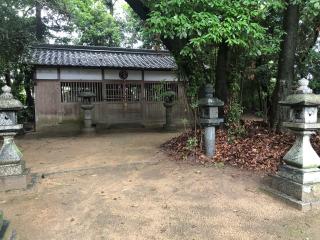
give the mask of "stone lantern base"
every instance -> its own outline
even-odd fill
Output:
[[[82,129],[82,133],[88,134],[93,133],[96,131],[94,127],[92,127],[92,111],[94,107],[94,105],[88,104],[84,105],[81,105],[81,107],[84,111],[84,125]]]
[[[26,189],[28,182],[28,176],[29,170],[25,168],[25,163],[22,159],[22,154],[14,142],[13,138],[16,133],[10,132],[6,133],[0,133],[0,135],[4,137],[4,142],[2,147],[0,151],[0,191],[14,190],[19,189]]]
[[[17,164],[1,165],[0,167],[0,171],[5,172],[8,174],[6,175],[1,175],[0,178],[0,192],[11,190],[26,189],[30,180],[30,173],[29,175],[30,170],[23,167],[24,163],[20,164],[22,165]],[[20,174],[16,173],[18,172],[22,172]]]
[[[265,189],[266,190],[276,196],[300,210],[309,210],[315,208],[320,208],[320,169],[316,168],[308,169],[301,169],[286,165],[282,165],[276,175],[271,176],[270,180]]]

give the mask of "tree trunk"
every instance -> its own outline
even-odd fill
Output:
[[[105,3],[106,1],[106,5],[109,10],[111,15],[114,16],[114,6],[115,2],[114,4],[113,0],[106,0]]]
[[[142,2],[144,1],[136,0],[125,0],[128,4],[133,10],[140,18],[140,19],[144,21],[148,19],[148,15],[150,14],[150,9]],[[162,43],[166,46],[167,49],[175,55],[176,54],[180,54],[180,52],[182,49],[186,44],[188,42],[187,39],[167,39],[161,38]]]
[[[8,68],[5,72],[5,81],[6,85],[10,87],[11,85],[11,76],[10,71]]]
[[[216,76],[215,89],[215,93],[216,97],[220,99],[226,103],[227,105],[229,93],[228,90],[228,63],[229,49],[228,45],[224,42],[220,44],[218,52],[216,68]]]
[[[36,8],[36,24],[35,33],[37,42],[40,43],[44,42],[45,38],[45,26],[42,21],[42,6],[39,0],[35,2]],[[34,105],[34,100],[32,94],[32,71],[30,70],[25,69],[24,72],[24,87],[26,94],[26,105],[31,109]]]
[[[25,70],[24,74],[25,74],[24,84],[24,88],[26,92],[26,105],[31,108],[32,107],[34,106],[34,100],[32,94],[32,86],[33,72],[32,70]]]
[[[278,73],[276,85],[273,93],[272,100],[272,105],[270,117],[270,123],[273,128],[279,130],[282,122],[286,116],[286,112],[283,108],[279,106],[278,102],[283,99],[284,99],[291,93],[294,79],[294,74],[295,56],[297,45],[298,34],[299,12],[299,5],[295,4],[292,4],[290,0],[287,0],[287,8],[285,11],[283,22],[283,28],[286,33],[281,44],[281,50],[279,55],[278,66]]]
[[[317,43],[318,39],[320,35],[320,19],[318,24],[317,22],[313,31],[313,37],[311,41],[312,42],[307,43],[307,48],[299,55],[299,59],[297,59],[297,70],[299,75],[300,73],[300,76],[304,76],[309,72],[305,72],[303,68],[304,64],[305,66],[305,61],[307,61],[308,57],[312,51],[314,47]]]
[[[147,20],[148,16],[148,15],[150,12],[150,10],[142,1],[138,0],[125,0],[128,4],[133,10],[140,18],[142,20]]]
[[[44,40],[44,28],[42,20],[42,7],[40,3],[41,2],[36,1],[36,28],[35,30],[36,34],[36,38],[38,42],[43,42]]]

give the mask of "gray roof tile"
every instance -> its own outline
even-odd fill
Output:
[[[57,45],[38,45],[31,48],[29,63],[34,65],[53,66],[69,66],[92,67],[120,68],[141,69],[166,70],[171,70],[177,68],[174,58],[166,51],[159,51],[139,49],[111,48],[104,47]]]

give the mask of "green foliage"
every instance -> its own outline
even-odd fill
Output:
[[[195,148],[196,148],[198,144],[198,140],[197,137],[189,137],[187,141],[187,142],[186,146],[188,150],[193,151],[191,150],[195,150]]]
[[[245,127],[243,125],[241,121],[241,118],[243,114],[244,109],[240,103],[239,100],[239,94],[240,88],[238,84],[234,83],[232,87],[232,96],[226,108],[226,123],[228,135],[228,141],[233,142],[236,138],[244,136],[246,133]]]
[[[223,42],[227,42],[229,46],[238,46],[247,48],[253,45],[254,41],[259,40],[264,40],[266,35],[266,28],[261,25],[260,21],[266,18],[269,9],[282,7],[280,1],[242,0],[223,0],[219,1],[211,0],[175,0],[167,1],[163,0],[155,5],[148,23],[150,26],[150,31],[155,34],[159,34],[166,38],[174,39],[175,38],[185,39],[188,41],[186,45],[182,50],[182,54],[196,57],[195,51],[206,51],[207,47],[218,44]]]
[[[187,131],[187,127],[189,123],[189,120],[186,118],[182,118],[181,120],[181,124],[182,123],[184,127],[184,131],[186,132]]]
[[[180,68],[187,75],[188,81],[187,95],[191,100],[198,97],[199,89],[206,83],[215,83],[217,50],[220,43],[227,43],[231,51],[232,60],[229,64],[231,64],[229,84],[236,83],[241,87],[244,85],[238,80],[245,81],[249,78],[248,67],[258,58],[263,58],[262,63],[267,62],[275,57],[280,49],[281,36],[283,35],[282,29],[281,14],[285,6],[284,1],[278,0],[269,1],[257,0],[224,0],[220,1],[210,0],[175,0],[167,1],[163,0],[158,2],[151,7],[152,11],[147,25],[151,34],[158,34],[166,39],[180,39],[184,44],[181,52],[175,54],[176,59]],[[239,94],[235,102],[231,102],[231,110],[235,109],[236,113],[242,103],[242,94]],[[269,94],[263,94],[268,97],[265,98],[269,98]],[[252,70],[250,75],[254,74]],[[270,81],[270,78],[265,81]]]
[[[297,55],[297,70],[296,72],[297,78],[305,77],[309,74],[313,74],[313,81],[311,82],[312,88],[319,92],[320,88],[320,70],[319,65],[320,61],[319,42],[320,11],[320,2],[317,0],[310,0],[301,3],[301,14],[299,32]],[[318,43],[318,49],[316,48]]]
[[[29,122],[33,122],[34,120],[34,107],[30,107],[32,108],[24,108],[20,111],[19,111],[17,115],[18,118],[18,122],[23,123]]]
[[[106,46],[115,47],[120,45],[121,36],[120,32],[120,28],[113,16],[106,11],[106,7],[102,0],[64,0],[66,5],[67,11],[70,13],[71,19],[74,25],[80,36],[78,44],[91,45]]]
[[[158,37],[153,35],[148,31],[146,29],[145,23],[140,19],[136,13],[132,10],[128,4],[124,4],[122,7],[124,14],[125,15],[120,18],[116,20],[119,22],[121,28],[122,40],[122,46],[133,48],[141,45],[142,48],[152,49],[153,48],[162,48],[162,43]]]
[[[159,84],[155,84],[153,87],[151,92],[153,92],[154,93],[153,100],[158,101],[164,101],[164,99],[165,97],[170,95],[173,92],[169,89],[168,89],[167,85],[165,81],[166,80],[161,80]],[[176,100],[177,96],[174,96],[175,100]]]
[[[228,141],[233,142],[236,138],[243,137],[246,133],[246,132],[245,128],[241,122],[241,118],[243,113],[243,107],[238,103],[234,101],[232,101],[229,103],[228,110],[226,116],[227,121],[226,123],[228,135]]]
[[[151,11],[149,18],[146,22],[141,21],[138,17],[128,6],[124,4],[125,15],[121,17],[113,16],[109,4],[113,5],[114,1],[98,0],[39,0],[44,13],[41,18],[44,38],[44,42],[52,41],[55,37],[55,42],[62,43],[70,42],[71,36],[76,39],[75,43],[87,45],[123,46],[134,47],[142,42],[144,47],[158,49],[162,47],[160,39],[172,40],[173,53],[180,68],[179,73],[181,79],[187,80],[187,92],[191,108],[196,115],[199,89],[206,83],[214,83],[217,52],[219,44],[227,43],[230,49],[230,63],[228,87],[238,85],[238,90],[231,89],[230,110],[227,117],[229,126],[237,126],[241,113],[245,110],[260,103],[257,111],[267,114],[271,94],[274,88],[277,71],[278,54],[283,33],[282,27],[283,13],[286,0],[173,0],[143,1]],[[27,48],[35,42],[36,19],[35,14],[35,0],[1,0],[0,5],[0,70],[0,79],[4,81],[4,74],[9,72],[13,81],[12,89],[15,95],[24,103],[26,96],[24,87],[25,80],[23,60]],[[296,71],[297,77],[306,76],[311,73],[314,77],[311,83],[313,89],[320,92],[320,53],[315,47],[320,25],[320,0],[291,0],[300,6],[299,36],[298,42]],[[235,133],[230,135],[241,135],[241,128],[235,127]],[[65,37],[54,32],[64,32]]]
[[[23,60],[22,55],[34,39],[34,36],[32,35],[33,23],[32,19],[23,17],[19,13],[25,6],[22,1],[4,0],[0,2],[0,16],[6,16],[4,17],[0,17],[0,75],[2,75],[7,71],[18,66]]]
[[[311,88],[317,93],[319,94],[320,92],[320,68],[319,70],[320,62],[320,52],[313,50],[312,50],[308,57],[308,69],[310,74],[312,75],[312,79],[310,83]]]

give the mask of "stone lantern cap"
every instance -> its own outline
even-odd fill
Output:
[[[314,94],[312,90],[308,87],[309,83],[309,80],[304,78],[304,79],[299,80],[299,86],[295,94],[289,95],[284,101],[280,101],[279,104],[286,106],[290,106],[295,107],[293,106],[306,107],[315,107],[320,105],[320,95]]]
[[[311,106],[309,107],[315,106],[319,106],[320,104],[320,95],[310,93],[308,94],[293,94],[288,96],[285,100],[286,101],[282,101],[278,102],[282,105],[289,106]]]
[[[165,107],[169,107],[174,105],[174,102],[176,94],[174,91],[168,90],[167,92],[166,90],[163,94],[164,101],[164,105]]]
[[[163,94],[164,97],[173,97],[177,94],[173,91],[169,90],[170,91],[165,91]]]
[[[87,89],[86,90],[80,93],[79,92],[79,97],[84,98],[92,98],[96,96],[96,94],[92,92]]]
[[[224,106],[224,102],[217,98],[213,96],[213,92],[214,92],[212,84],[207,84],[205,87],[205,96],[199,100],[199,106],[204,107],[219,107]]]
[[[5,85],[2,89],[3,93],[0,96],[0,111],[3,110],[8,110],[17,111],[23,108],[23,104],[18,100],[13,98],[13,96],[11,92],[11,88],[9,86]]]

